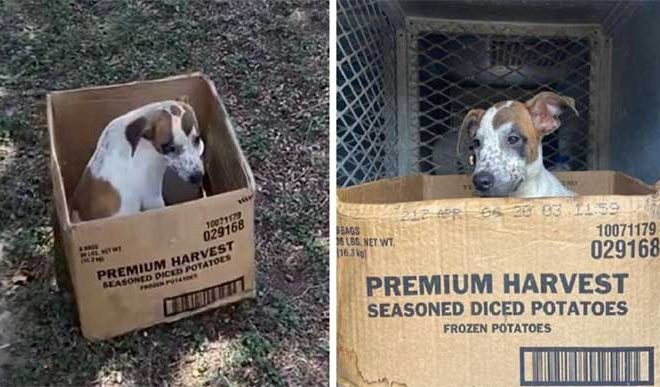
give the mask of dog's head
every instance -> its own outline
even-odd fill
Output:
[[[473,175],[473,182],[476,189],[482,196],[508,196],[517,190],[527,176],[528,166],[539,162],[542,137],[555,131],[561,124],[558,118],[562,111],[567,108],[577,113],[573,99],[550,92],[542,92],[526,102],[508,101],[498,103],[486,110],[476,109],[469,111],[462,123],[460,133],[467,133],[471,143],[472,156],[476,163]]]
[[[194,111],[186,96],[175,100],[164,103],[158,108],[147,112],[128,124],[126,128],[126,137],[132,147],[133,156],[141,139],[151,142],[154,150],[163,157],[167,166],[176,171],[181,178],[193,184],[201,184],[204,173],[204,165],[202,159],[204,144],[201,138],[199,125]]]

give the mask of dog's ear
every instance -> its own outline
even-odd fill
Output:
[[[131,146],[132,150],[132,155],[134,155],[135,151],[140,140],[145,130],[148,123],[147,118],[143,116],[141,116],[136,119],[128,124],[125,130],[125,135],[127,140]]]
[[[567,107],[577,115],[579,114],[575,107],[575,102],[573,98],[556,94],[552,92],[541,92],[525,103],[526,106],[530,113],[534,127],[540,136],[544,136],[558,129],[561,123],[558,117]]]
[[[457,154],[460,155],[460,151],[462,144],[462,137],[467,130],[467,134],[471,139],[475,136],[482,118],[485,112],[485,109],[472,109],[466,114],[460,127],[458,132],[457,147]]]
[[[172,139],[172,122],[170,114],[163,110],[159,110],[146,116],[140,116],[127,125],[125,132],[126,138],[132,148],[132,154],[133,156],[141,138],[151,141],[155,148],[160,152],[162,145],[169,143]]]

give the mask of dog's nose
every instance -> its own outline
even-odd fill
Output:
[[[483,192],[488,191],[493,185],[494,181],[494,177],[492,173],[486,171],[482,171],[477,173],[473,176],[473,183],[475,187],[478,191]]]
[[[192,184],[197,185],[201,183],[203,178],[203,173],[201,172],[196,172],[192,174],[191,174],[188,180]]]

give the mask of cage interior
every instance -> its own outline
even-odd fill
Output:
[[[660,45],[655,44],[660,4],[653,2],[625,1],[567,1],[481,0],[413,1],[339,0],[338,5],[338,185],[347,186],[389,176],[415,174],[452,174],[470,172],[466,150],[458,147],[457,131],[465,114],[472,108],[486,108],[502,100],[526,100],[542,91],[551,91],[574,98],[579,115],[563,114],[561,129],[543,139],[544,163],[548,169],[558,171],[617,169],[653,183],[659,176],[658,162],[653,156],[657,116],[653,103],[660,98],[651,81],[660,78]]]

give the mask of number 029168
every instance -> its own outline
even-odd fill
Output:
[[[206,230],[203,231],[203,237],[204,241],[210,241],[225,237],[242,230],[245,228],[245,222],[240,211],[227,216],[219,217],[206,222]]]
[[[591,242],[591,257],[595,259],[654,258],[660,256],[660,239],[657,235],[657,224],[654,222],[642,222],[640,223],[606,224],[601,224],[596,227],[599,239],[596,239]]]

